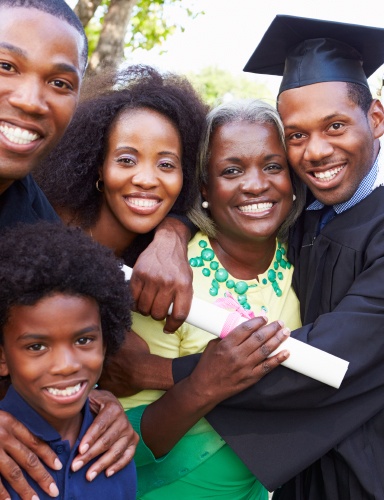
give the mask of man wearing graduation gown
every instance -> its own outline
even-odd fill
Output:
[[[284,74],[278,100],[278,108],[284,124],[290,164],[312,192],[307,208],[294,231],[290,245],[290,259],[295,265],[294,286],[300,301],[303,327],[293,332],[291,336],[349,361],[350,365],[340,389],[332,388],[280,366],[253,387],[217,407],[207,418],[263,484],[280,500],[353,500],[384,499],[384,188],[381,184],[384,166],[384,152],[380,152],[380,137],[384,131],[384,112],[380,102],[371,98],[366,78],[384,61],[384,30],[281,16],[277,16],[247,65],[246,70],[261,73]],[[188,356],[173,361],[174,382],[189,374],[198,359]],[[371,58],[368,49],[375,53]]]

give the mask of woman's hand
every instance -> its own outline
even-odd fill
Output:
[[[281,321],[276,321],[266,326],[264,317],[257,317],[241,324],[221,341],[215,340],[209,343],[195,369],[189,377],[190,389],[196,393],[202,404],[207,404],[210,410],[222,401],[244,390],[257,382],[289,357],[288,351],[282,351],[272,357],[268,357],[281,343],[288,338],[290,333]]]
[[[150,354],[147,343],[138,335],[132,331],[126,333],[124,342],[117,353],[106,360],[102,375],[99,381],[99,387],[109,391],[118,397],[126,397],[146,389],[151,389],[166,390],[173,386],[172,367],[172,360],[158,356]]]
[[[148,406],[144,411],[141,423],[141,432],[144,441],[156,457],[160,457],[168,453],[184,434],[201,418],[214,408],[220,402],[256,383],[268,373],[287,359],[289,355],[288,351],[284,350],[269,358],[268,357],[289,335],[289,330],[285,328],[282,322],[276,322],[266,325],[266,319],[262,317],[257,317],[239,325],[226,337],[222,340],[214,340],[209,343],[192,374],[179,382],[159,399]]]
[[[0,411],[0,473],[2,477],[6,479],[22,500],[30,500],[36,493],[25,479],[21,469],[23,469],[31,478],[35,480],[44,491],[52,497],[57,497],[59,493],[58,489],[52,477],[47,471],[42,462],[52,469],[57,470],[61,469],[62,465],[57,456],[49,446],[41,440],[36,437],[22,424],[11,415],[4,411]],[[10,496],[0,481],[0,500],[10,499]]]
[[[100,458],[87,470],[86,475],[87,479],[91,481],[104,470],[107,477],[111,476],[127,465],[132,459],[139,439],[128,420],[121,405],[115,397],[110,393],[106,391],[98,391],[94,390],[89,395],[91,408],[97,415],[94,421],[83,438],[79,446],[79,453],[72,462],[72,470],[77,471],[85,465],[91,460],[101,454]]]
[[[168,217],[157,228],[153,242],[142,252],[133,269],[133,274],[130,282],[133,296],[136,306],[136,310],[145,316],[151,315],[155,320],[167,319],[163,330],[167,333],[176,331],[185,320],[189,312],[193,295],[192,284],[192,271],[187,260],[187,245],[190,238],[190,231],[184,224],[175,218]],[[172,314],[168,316],[168,308],[173,304]]]

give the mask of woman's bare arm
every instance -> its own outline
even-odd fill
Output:
[[[126,397],[134,394],[142,390],[151,389],[166,390],[173,386],[172,365],[172,359],[154,355],[150,353],[147,343],[138,335],[131,331],[127,333],[123,344],[115,355],[109,357],[105,363],[102,375],[99,381],[99,386],[111,392],[118,397]]]
[[[144,442],[157,458],[167,453],[192,426],[220,402],[254,384],[288,358],[289,353],[285,350],[270,358],[266,357],[272,352],[289,336],[289,330],[283,327],[282,322],[275,322],[265,326],[265,318],[259,317],[243,323],[235,329],[223,340],[214,340],[209,343],[193,373],[188,377],[178,383],[158,400],[148,406],[144,412],[141,423],[141,431]]]

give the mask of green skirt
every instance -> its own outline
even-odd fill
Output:
[[[208,498],[219,498],[223,500],[268,500],[268,492],[254,476],[250,472],[228,445],[225,445],[207,460],[186,475],[167,485],[155,489],[138,498],[138,500],[192,500]],[[140,468],[138,468],[138,473],[140,476]]]

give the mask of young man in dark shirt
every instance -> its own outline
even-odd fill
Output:
[[[87,64],[87,40],[80,21],[64,0],[2,0],[0,4],[0,229],[22,222],[32,223],[40,219],[55,221],[57,216],[32,178],[30,172],[60,139],[71,119],[78,102],[81,81]],[[17,462],[32,476],[49,495],[56,496],[57,490],[51,477],[39,461],[38,456],[53,469],[60,467],[57,457],[49,447],[41,443],[10,415],[0,412],[0,471],[23,499],[32,497],[33,491],[20,474]],[[82,441],[82,451],[87,450],[78,462],[78,468],[87,463],[94,457],[108,450],[92,467],[88,474],[106,469],[113,471],[113,466],[121,457],[126,464],[132,457],[137,440],[120,406],[112,396],[99,392],[96,405],[102,413]],[[0,482],[0,499],[9,497]],[[118,468],[124,465],[120,460]]]

